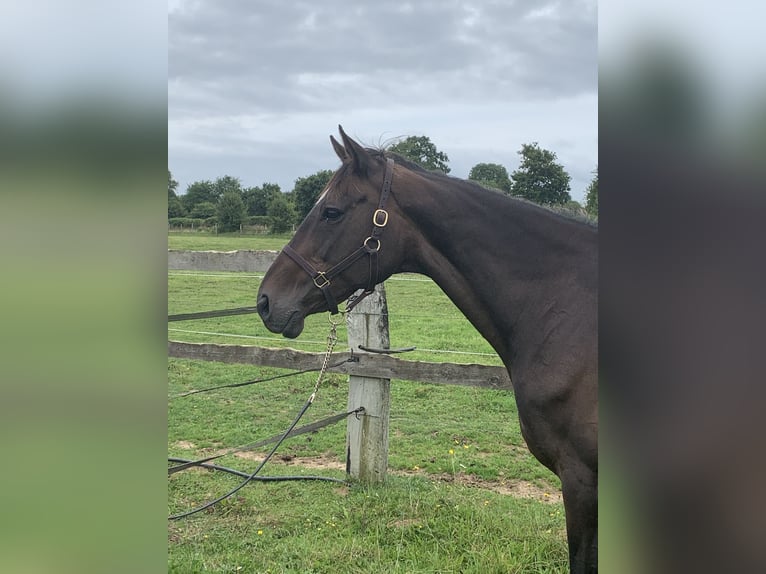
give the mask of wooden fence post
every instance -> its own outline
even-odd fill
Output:
[[[390,379],[349,376],[348,411],[361,407],[365,407],[365,412],[357,418],[353,416],[349,417],[347,426],[346,471],[349,476],[370,483],[381,482],[385,480],[388,458],[388,440],[390,397]],[[354,353],[365,353],[358,349],[358,345],[376,348],[387,349],[390,345],[388,325],[388,313],[384,286],[381,284],[376,287],[374,292],[356,306],[347,316],[347,329],[349,345]]]

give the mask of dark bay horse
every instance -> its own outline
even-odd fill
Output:
[[[302,332],[305,316],[325,311],[337,312],[337,305],[360,289],[368,290],[398,272],[420,273],[432,278],[495,349],[511,374],[523,437],[534,456],[561,479],[565,509],[571,573],[595,572],[597,568],[597,442],[598,413],[597,370],[597,229],[585,223],[461,180],[429,172],[393,154],[362,147],[340,130],[342,144],[331,136],[331,142],[342,163],[297,232],[267,272],[260,286],[257,302],[259,313],[268,330],[294,339]]]

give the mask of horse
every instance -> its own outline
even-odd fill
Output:
[[[265,274],[258,292],[256,308],[267,329],[291,339],[300,335],[307,315],[328,311],[338,313],[338,304],[362,289],[352,305],[391,275],[402,272],[423,274],[433,279],[498,353],[511,377],[522,434],[533,456],[561,479],[571,574],[597,571],[598,384],[597,379],[597,227],[586,222],[476,184],[425,169],[391,152],[364,147],[339,128],[341,142],[329,136],[341,164],[298,229]]]

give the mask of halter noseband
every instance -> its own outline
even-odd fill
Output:
[[[371,234],[363,241],[362,245],[330,269],[326,271],[318,271],[302,256],[298,253],[288,244],[281,250],[296,262],[312,279],[316,287],[321,290],[328,304],[330,313],[334,315],[339,312],[337,301],[330,290],[331,280],[366,254],[370,256],[370,269],[366,290],[346,307],[348,312],[364,298],[373,292],[378,280],[378,256],[381,246],[380,236],[388,221],[389,214],[384,208],[391,189],[394,162],[392,158],[387,158],[386,168],[383,185],[378,206],[372,217],[373,228]]]

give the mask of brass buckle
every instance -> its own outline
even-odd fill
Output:
[[[313,279],[315,286],[321,289],[330,284],[330,280],[326,278],[325,273],[323,272],[318,272],[318,273]],[[323,279],[323,283],[318,283],[318,280],[321,278],[322,281]]]
[[[379,251],[381,246],[381,244],[380,239],[370,236],[365,239],[363,243],[364,248],[369,252],[367,253],[375,253]],[[368,244],[369,240],[370,241],[373,240],[377,242],[376,248],[372,249]]]
[[[389,215],[387,211],[379,208],[374,212],[373,217],[373,224],[377,227],[382,228],[387,225]],[[384,219],[382,223],[378,223],[378,218],[379,214],[383,214]]]

